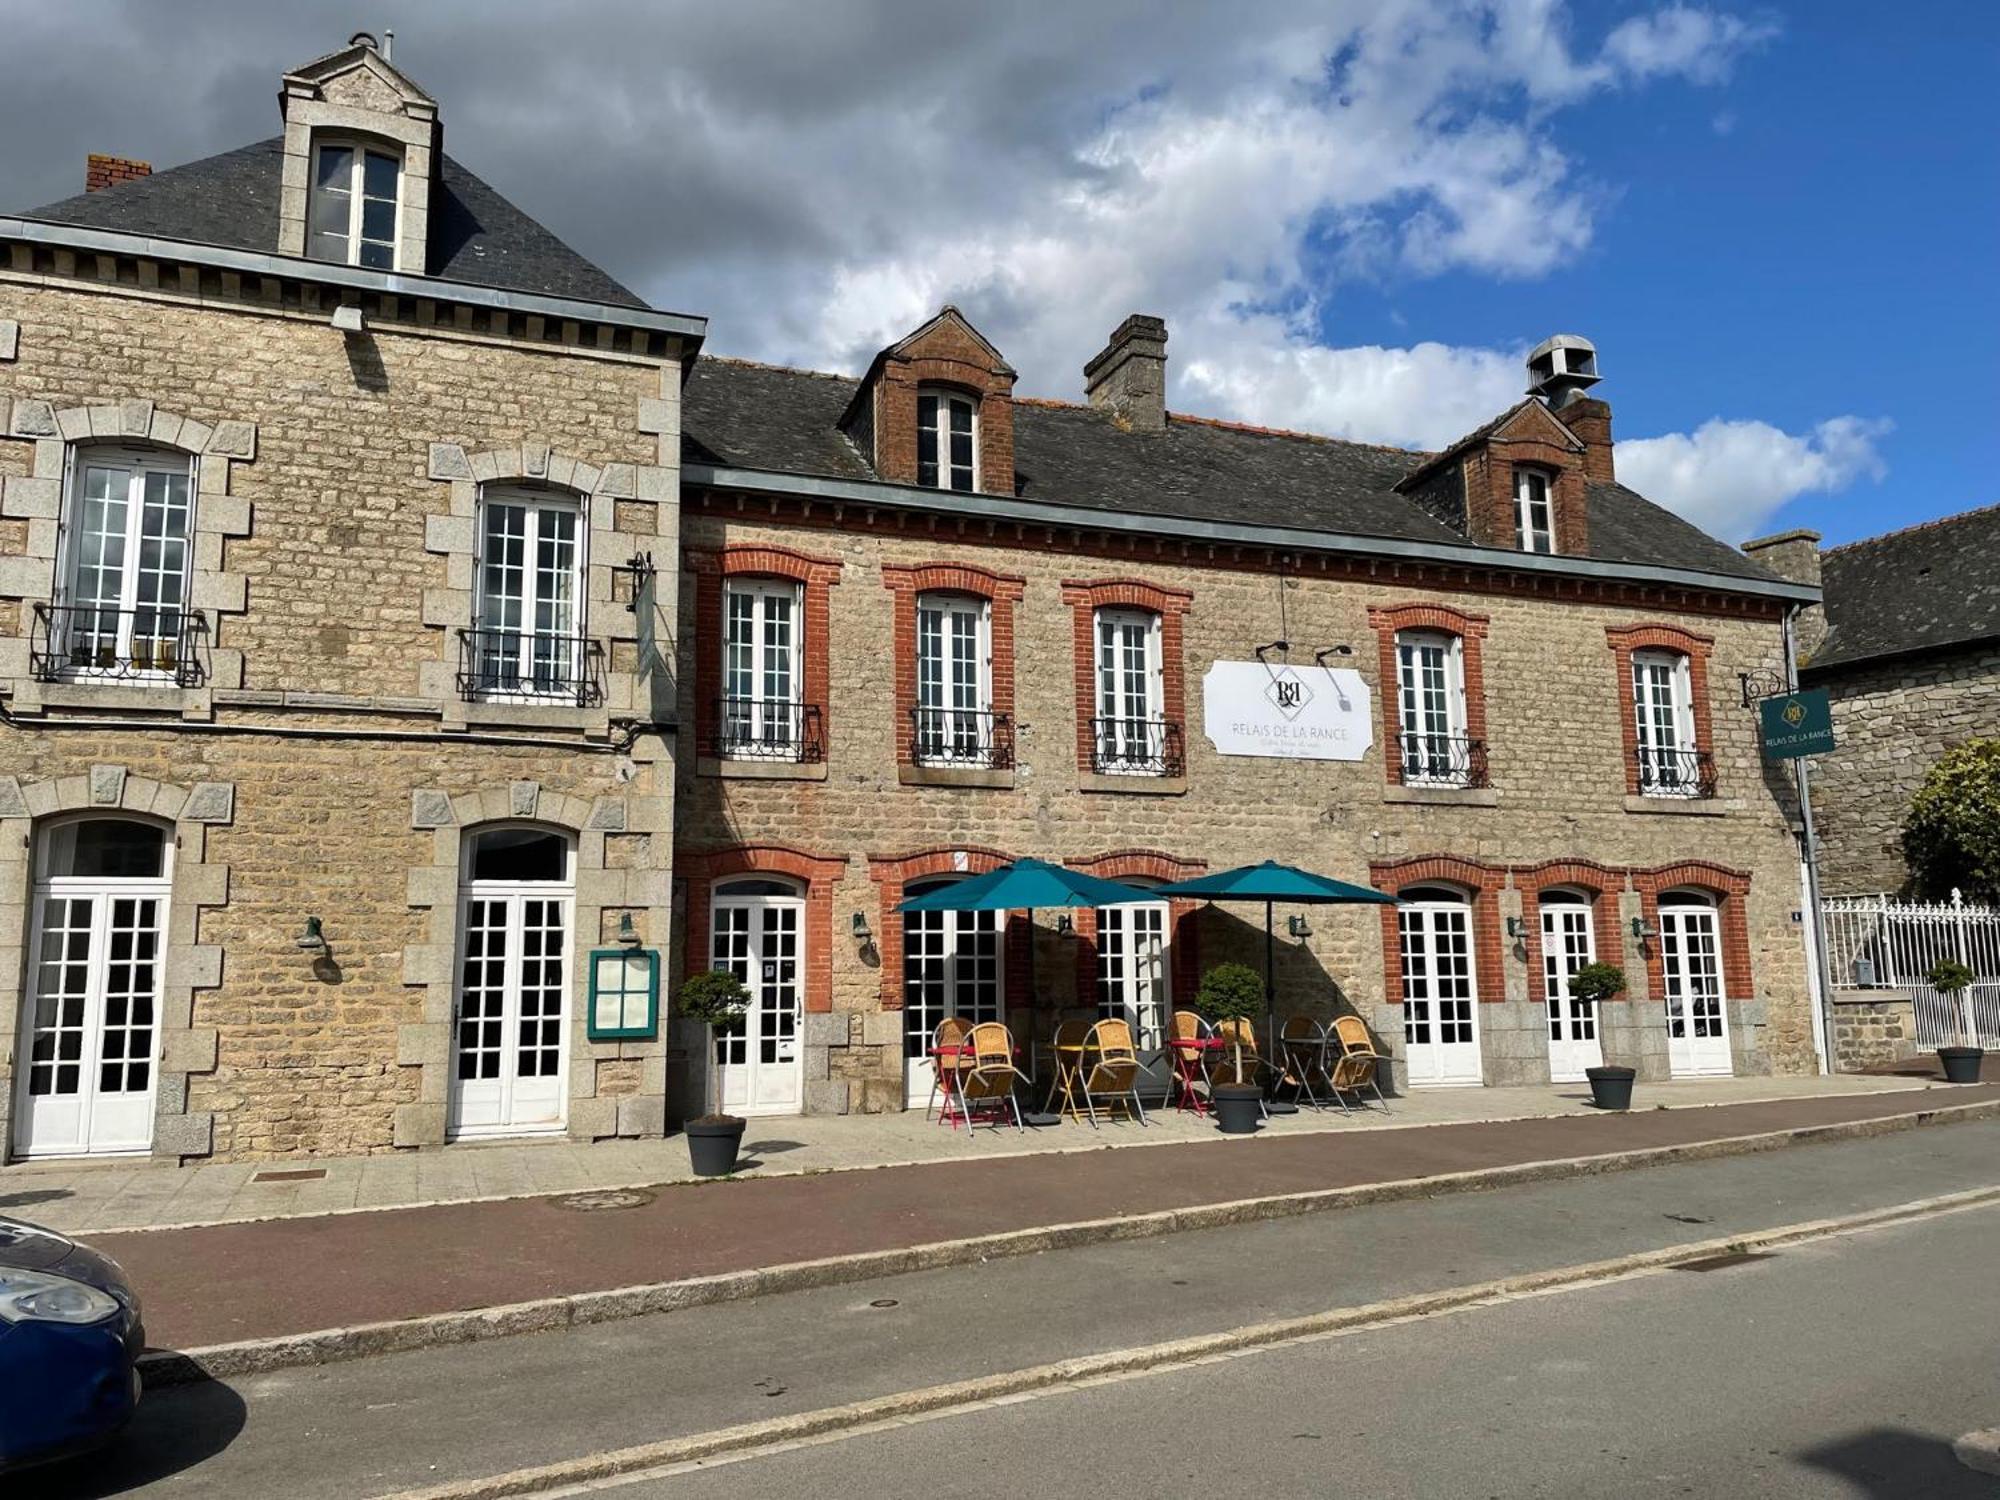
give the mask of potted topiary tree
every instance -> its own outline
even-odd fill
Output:
[[[734,1169],[747,1121],[718,1111],[714,1038],[715,1029],[741,1019],[751,997],[737,976],[726,970],[711,970],[687,977],[675,998],[682,1018],[703,1026],[707,1047],[704,1075],[705,1113],[685,1124],[693,1172],[702,1177],[726,1175]]]
[[[1263,982],[1254,969],[1239,963],[1222,963],[1204,973],[1191,1007],[1213,1025],[1240,1019],[1250,1021],[1265,1004]],[[1262,1090],[1258,1084],[1244,1080],[1244,1065],[1240,1043],[1235,1049],[1228,1081],[1215,1083],[1211,1091],[1218,1127],[1222,1133],[1250,1134],[1258,1128],[1262,1113]]]
[[[1573,998],[1590,1006],[1594,1015],[1599,1006],[1623,993],[1626,988],[1626,978],[1620,966],[1602,961],[1585,964],[1569,977],[1569,989]],[[1631,1066],[1601,1065],[1585,1069],[1595,1106],[1603,1109],[1622,1110],[1629,1108],[1636,1072]]]
[[[1946,1081],[1954,1083],[1977,1083],[1980,1079],[1984,1049],[1978,1043],[1967,993],[1977,978],[1969,967],[1955,959],[1941,959],[1933,965],[1925,977],[1947,1004],[1952,1004],[1957,1020],[1955,1033],[1959,1040],[1956,1044],[1938,1047],[1937,1052]]]

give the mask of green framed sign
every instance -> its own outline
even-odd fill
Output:
[[[590,1040],[653,1039],[657,1036],[660,959],[658,949],[622,948],[592,950],[589,956],[588,1035]]]
[[[1763,754],[1766,759],[1783,760],[1829,753],[1835,748],[1829,696],[1825,690],[1805,690],[1762,699],[1759,705]]]

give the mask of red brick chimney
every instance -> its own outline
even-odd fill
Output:
[[[87,158],[86,175],[86,193],[94,193],[122,182],[148,177],[152,171],[150,164],[144,161],[91,153]]]

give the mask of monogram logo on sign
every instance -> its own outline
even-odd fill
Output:
[[[1781,711],[1782,716],[1786,723],[1795,728],[1801,724],[1807,715],[1805,705],[1800,702],[1794,700],[1787,703]]]
[[[1288,720],[1296,719],[1300,712],[1312,701],[1313,695],[1307,684],[1288,665],[1279,669],[1273,676],[1264,694]]]

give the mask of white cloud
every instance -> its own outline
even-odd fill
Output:
[[[1891,421],[1847,415],[1823,421],[1807,434],[1791,434],[1763,421],[1711,419],[1692,432],[1619,442],[1616,461],[1620,480],[1717,535],[1734,542],[1757,534],[1776,510],[1798,495],[1838,490],[1860,479],[1881,480],[1887,469],[1876,445],[1893,429]]]
[[[1773,26],[1682,4],[1625,20],[1607,36],[1602,55],[1634,80],[1677,74],[1700,83],[1714,83],[1725,77],[1734,61],[1744,51],[1771,38],[1776,32]]]

